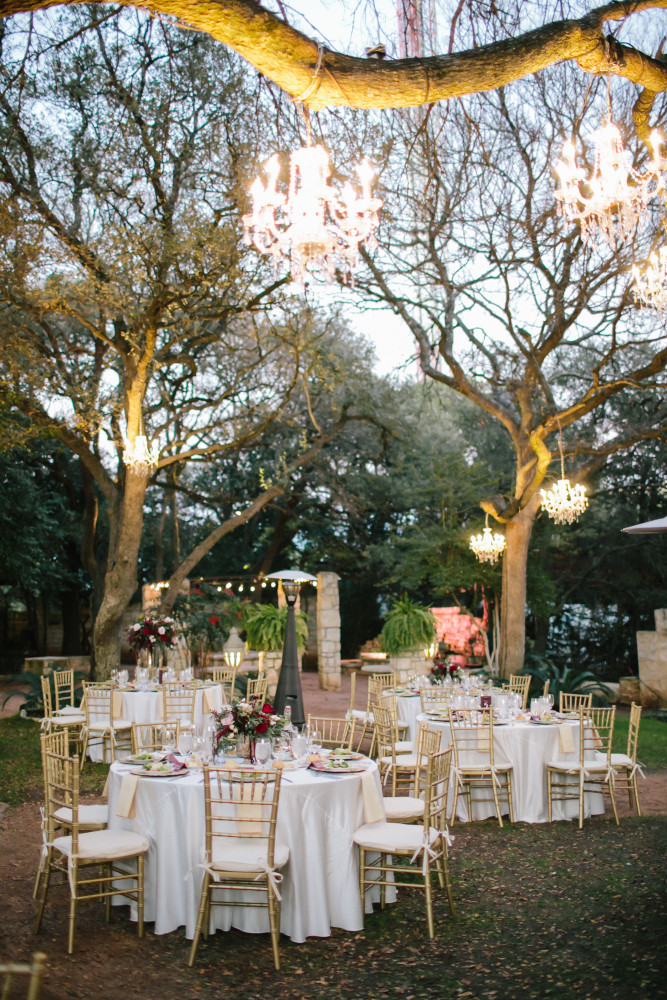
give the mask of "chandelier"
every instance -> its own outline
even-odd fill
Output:
[[[652,157],[647,171],[641,174],[632,167],[628,154],[624,149],[619,129],[609,121],[591,134],[595,149],[594,167],[590,175],[576,163],[576,150],[573,141],[567,141],[563,148],[563,157],[556,166],[561,186],[555,193],[560,212],[568,222],[579,222],[583,241],[587,242],[592,236],[598,236],[613,249],[632,234],[651,200],[665,185],[661,170],[665,167],[659,152],[661,139],[657,132],[651,132]]]
[[[308,144],[291,153],[288,194],[279,193],[277,186],[280,167],[278,155],[274,154],[264,165],[267,181],[266,185],[257,177],[251,186],[252,212],[243,216],[245,244],[254,246],[261,254],[272,256],[275,270],[282,262],[289,262],[292,279],[303,288],[309,276],[322,277],[332,283],[336,269],[342,271],[344,281],[353,283],[353,273],[359,262],[359,249],[362,242],[370,249],[376,249],[375,232],[382,200],[371,196],[371,183],[375,172],[366,158],[356,167],[361,189],[361,197],[347,180],[339,194],[329,183],[330,167],[329,155],[322,145],[311,145],[309,136]]]
[[[489,527],[487,513],[485,527],[483,533],[471,536],[470,543],[470,548],[480,562],[487,562],[494,565],[505,548],[506,544],[506,540],[504,536],[498,533],[493,533]]]
[[[126,437],[124,441],[124,447],[123,460],[126,467],[136,475],[147,476],[158,466],[159,458],[159,447],[157,442],[153,442],[149,449],[146,436],[139,433],[132,444]]]
[[[561,464],[561,478],[549,491],[541,490],[541,499],[542,505],[557,524],[572,523],[576,521],[588,506],[588,499],[585,494],[587,488],[580,484],[571,485],[564,473],[564,459],[562,445],[562,438],[559,427],[559,445]]]
[[[655,308],[661,316],[667,313],[667,245],[662,247],[656,252],[650,254],[648,264],[642,271],[635,263],[632,268],[635,301],[642,306]]]

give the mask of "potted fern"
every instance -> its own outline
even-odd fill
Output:
[[[429,608],[412,600],[405,594],[394,602],[386,616],[380,639],[382,647],[389,656],[392,668],[399,681],[404,680],[409,673],[425,674],[427,666],[424,651],[436,641],[436,624],[435,619]]]

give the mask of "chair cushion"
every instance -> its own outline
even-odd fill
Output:
[[[262,872],[267,863],[267,844],[259,839],[238,840],[231,838],[224,838],[222,843],[215,841],[213,846],[211,867],[221,871],[240,872],[246,871],[253,872]],[[276,843],[274,853],[274,865],[276,869],[283,867],[289,859],[289,847]]]
[[[80,709],[69,705],[65,705],[54,714],[61,715],[77,715],[77,716],[82,714]]]
[[[408,740],[398,740],[394,745],[395,752],[401,754],[411,754],[414,750],[414,745],[412,741]]]
[[[396,767],[406,769],[415,769],[417,765],[417,756],[414,754],[400,754],[396,760]],[[388,766],[393,764],[393,758],[390,756],[384,756],[380,758],[379,763],[384,766]]]
[[[99,830],[80,834],[78,858],[85,860],[97,859],[104,860],[112,860],[118,858],[130,857],[147,852],[149,848],[149,841],[140,834],[130,831],[112,830]],[[67,856],[71,854],[72,849],[70,836],[56,838],[53,843],[54,848]]]
[[[108,819],[108,806],[100,804],[79,805],[79,823],[80,827],[92,826],[106,826]],[[66,807],[62,807],[55,812],[55,819],[64,824],[71,824],[72,820],[72,812],[70,808]]]
[[[51,721],[52,724],[58,726],[68,726],[81,725],[85,724],[86,720],[84,715],[65,714],[60,716],[52,716]]]
[[[612,766],[614,767],[631,768],[635,766],[632,758],[625,754],[619,753],[612,753],[610,760]],[[599,755],[606,760],[605,755],[601,754]]]
[[[604,773],[607,769],[607,764],[606,755],[600,755],[601,760],[587,760],[584,762],[583,769],[588,772]],[[577,763],[568,764],[567,762],[559,761],[547,762],[547,768],[558,771],[562,773],[575,772],[579,772],[581,765]]]
[[[110,728],[108,722],[97,720],[98,721],[92,720],[87,728],[92,732],[108,732]],[[132,722],[127,720],[119,719],[114,719],[113,727],[115,731],[126,730],[132,728]]]
[[[372,824],[366,824],[356,830],[353,835],[354,842],[361,847],[370,850],[375,850],[385,853],[408,853],[412,854],[422,845],[424,838],[424,828],[420,825],[384,822],[380,822]],[[433,843],[439,836],[440,832],[434,828],[429,829],[429,843]]]
[[[367,713],[366,711],[355,709],[346,713],[346,718],[352,718],[366,722],[372,724],[374,721],[372,713]]]
[[[383,797],[383,802],[387,819],[394,822],[399,821],[419,818],[423,817],[425,805],[424,801],[413,797],[401,796]]]

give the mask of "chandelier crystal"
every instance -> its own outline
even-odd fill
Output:
[[[562,444],[562,436],[559,427],[559,445],[561,465],[561,479],[556,482],[549,491],[541,490],[541,501],[542,505],[557,524],[574,523],[588,507],[588,499],[585,494],[587,488],[581,484],[571,485],[564,472],[564,458]]]
[[[594,168],[589,176],[583,168],[577,166],[576,149],[572,141],[567,141],[563,148],[563,158],[555,165],[561,186],[555,193],[560,212],[568,222],[579,222],[583,241],[598,237],[614,249],[633,233],[652,199],[665,188],[664,170],[665,164],[660,155],[660,136],[655,130],[650,137],[652,156],[647,171],[641,175],[629,162],[629,155],[624,149],[619,129],[609,120],[591,134],[595,149]]]
[[[155,441],[148,448],[147,437],[143,434],[138,434],[132,444],[126,437],[124,441],[124,449],[123,458],[125,466],[136,475],[147,476],[159,465],[159,445]]]
[[[253,204],[251,213],[243,216],[245,244],[254,246],[261,254],[272,256],[275,270],[282,262],[289,262],[292,279],[303,287],[308,276],[318,276],[331,283],[337,268],[342,272],[344,281],[353,281],[353,273],[359,262],[359,249],[362,242],[369,249],[376,249],[375,231],[379,223],[378,214],[383,200],[371,196],[371,186],[374,170],[365,158],[356,168],[361,188],[361,197],[347,180],[339,194],[329,183],[330,167],[329,155],[323,146],[308,145],[292,152],[290,159],[290,175],[287,195],[279,192],[277,186],[280,169],[279,155],[274,154],[263,167],[268,179],[266,185],[257,177],[250,189]]]
[[[648,265],[642,270],[635,263],[632,268],[635,301],[643,307],[656,309],[661,316],[667,315],[667,245],[650,254]]]
[[[482,534],[472,535],[470,541],[470,548],[480,562],[487,562],[494,565],[506,547],[506,540],[504,536],[498,533],[492,532],[488,525],[488,515],[487,513],[485,527]]]

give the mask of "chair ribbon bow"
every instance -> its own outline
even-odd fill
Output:
[[[207,850],[203,848],[200,853],[201,862],[192,867],[184,876],[184,881],[188,881],[197,869],[202,869],[210,875],[215,882],[219,882],[221,877],[220,872],[213,868],[211,866]]]
[[[629,779],[634,777],[638,771],[643,779],[647,779],[644,770],[645,765],[638,762],[635,762],[628,776]]]
[[[445,844],[450,847],[454,839],[450,836],[447,826],[444,831],[440,832],[431,842],[425,832],[423,842],[416,850],[410,860],[411,865],[423,851],[422,870],[422,875],[426,878],[429,856],[433,861],[439,856],[438,851],[434,848],[440,839],[444,840]]]
[[[42,731],[46,730],[48,732],[51,727],[51,720],[48,716],[44,716],[41,721],[40,726],[40,730]]]
[[[454,767],[453,766],[452,771],[456,778],[460,789],[463,789],[465,784],[464,780],[465,776],[465,769]],[[484,767],[484,770],[489,772],[493,780],[497,787],[501,788],[501,783],[498,777],[497,770],[495,766]]]
[[[279,887],[283,879],[282,873],[269,865],[262,859],[257,859],[257,863],[261,867],[262,871],[255,877],[254,881],[258,881],[264,873],[266,875],[274,895],[279,902],[282,899]]]

